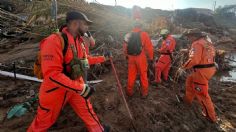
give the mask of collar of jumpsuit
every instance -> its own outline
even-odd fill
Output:
[[[62,30],[62,32],[67,34],[68,38],[69,37],[75,38],[73,36],[69,31],[67,27],[64,27]],[[82,40],[81,36],[78,34],[76,37],[76,40],[78,37],[80,41],[80,38]]]

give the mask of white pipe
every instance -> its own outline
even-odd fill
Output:
[[[38,79],[38,78],[25,75],[20,74],[16,74],[16,78],[19,79],[28,80],[37,82],[41,82],[40,83],[44,81],[40,79]],[[14,78],[14,73],[0,70],[0,75],[6,76]],[[93,80],[86,82],[89,84],[93,84],[102,82],[104,80]]]
[[[27,80],[38,82],[43,82],[43,80],[39,79],[38,78],[25,75],[20,74],[16,74],[16,78],[18,79],[22,79]],[[14,73],[0,70],[0,74],[4,76],[13,77],[14,79]]]

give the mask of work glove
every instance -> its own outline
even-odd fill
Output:
[[[91,34],[88,30],[86,33],[88,36],[89,37],[91,37]]]
[[[84,83],[84,87],[81,93],[80,94],[81,96],[87,100],[95,91],[96,90],[92,87],[89,87],[89,85],[85,84]]]

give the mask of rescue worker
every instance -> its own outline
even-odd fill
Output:
[[[160,33],[161,36],[163,40],[161,47],[158,51],[161,55],[158,61],[155,66],[155,82],[152,83],[155,85],[156,85],[161,82],[161,75],[163,75],[165,81],[169,80],[168,79],[169,71],[171,66],[172,58],[172,54],[175,48],[176,42],[174,38],[172,37],[167,29],[162,29]]]
[[[192,42],[191,49],[189,52],[189,58],[187,62],[179,70],[180,73],[187,69],[193,69],[193,72],[187,77],[186,84],[186,91],[185,95],[184,100],[187,104],[191,104],[195,97],[196,97],[199,103],[202,107],[202,114],[208,119],[213,122],[216,122],[217,119],[213,104],[208,92],[208,82],[212,77],[215,74],[216,70],[214,58],[215,58],[215,49],[212,43],[208,41],[207,40],[206,35],[201,32],[200,30],[196,29],[192,29],[185,33],[188,39]]]
[[[142,90],[141,89],[142,97],[145,98],[146,98],[148,94],[148,88],[149,84],[148,83],[147,72],[148,62],[151,63],[152,63],[153,59],[153,47],[149,36],[147,32],[142,31],[142,25],[140,21],[136,21],[135,24],[134,28],[132,31],[132,33],[127,34],[125,37],[123,48],[124,48],[124,53],[125,55],[128,59],[128,75],[127,94],[128,96],[132,96],[133,94],[133,89],[137,74],[139,73],[141,82]]]
[[[90,32],[88,31],[89,25],[85,25],[86,34],[85,32],[82,36],[81,34],[83,41],[83,42],[87,56],[89,61],[89,65],[92,65],[101,63],[105,61],[106,59],[105,57],[107,56],[91,56],[89,50],[90,47],[94,47],[95,45],[95,41]],[[64,25],[58,30],[61,31],[66,27],[68,26],[66,25]]]
[[[67,12],[66,20],[67,26],[61,30],[67,36],[68,40],[68,48],[66,52],[65,56],[63,56],[62,49],[63,49],[60,38],[55,34],[50,35],[50,36],[43,40],[40,46],[41,58],[41,64],[44,80],[40,87],[39,96],[39,105],[36,116],[27,131],[30,132],[43,132],[48,130],[55,122],[61,111],[66,104],[69,103],[78,116],[82,119],[86,126],[89,132],[100,132],[109,131],[109,128],[102,125],[94,112],[91,104],[89,98],[93,93],[94,89],[85,84],[83,80],[82,76],[76,76],[72,79],[70,75],[66,74],[74,70],[78,66],[75,60],[81,59],[85,57],[85,53],[82,46],[83,41],[81,35],[86,32],[86,25],[93,23],[83,13],[77,12]]]

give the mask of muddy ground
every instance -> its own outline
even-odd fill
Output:
[[[139,88],[136,88],[135,95],[131,98],[127,98],[128,103],[135,120],[135,126],[138,132],[175,131],[217,131],[235,131],[236,125],[236,84],[233,83],[219,82],[217,77],[210,82],[210,94],[217,108],[216,110],[219,120],[217,124],[212,124],[200,115],[201,110],[196,101],[190,106],[185,105],[183,102],[178,103],[176,97],[176,93],[180,93],[182,97],[184,94],[184,83],[181,79],[179,84],[174,84],[171,82],[163,82],[158,88],[150,86],[149,93],[149,97],[146,99],[141,99],[140,96]],[[102,122],[102,123],[109,124],[114,132],[130,132],[134,131],[123,103],[117,89],[116,82],[111,68],[110,70],[103,74],[99,78],[105,80],[99,84],[93,85],[98,89],[91,99],[94,109]],[[1,131],[7,132],[8,131],[25,131],[33,119],[35,114],[37,103],[34,105],[33,110],[21,117],[8,120],[4,120],[4,117],[8,109],[12,106],[25,100],[33,91],[37,92],[40,84],[33,82],[20,80],[14,81],[13,79],[0,76],[0,89],[2,96],[0,103],[0,119],[1,123],[0,125]],[[87,131],[83,123],[75,114],[68,104],[63,110],[57,121],[50,129],[50,131]],[[125,87],[127,75],[126,74],[127,70],[126,69],[125,60],[121,59],[114,62],[116,67],[124,89]]]

